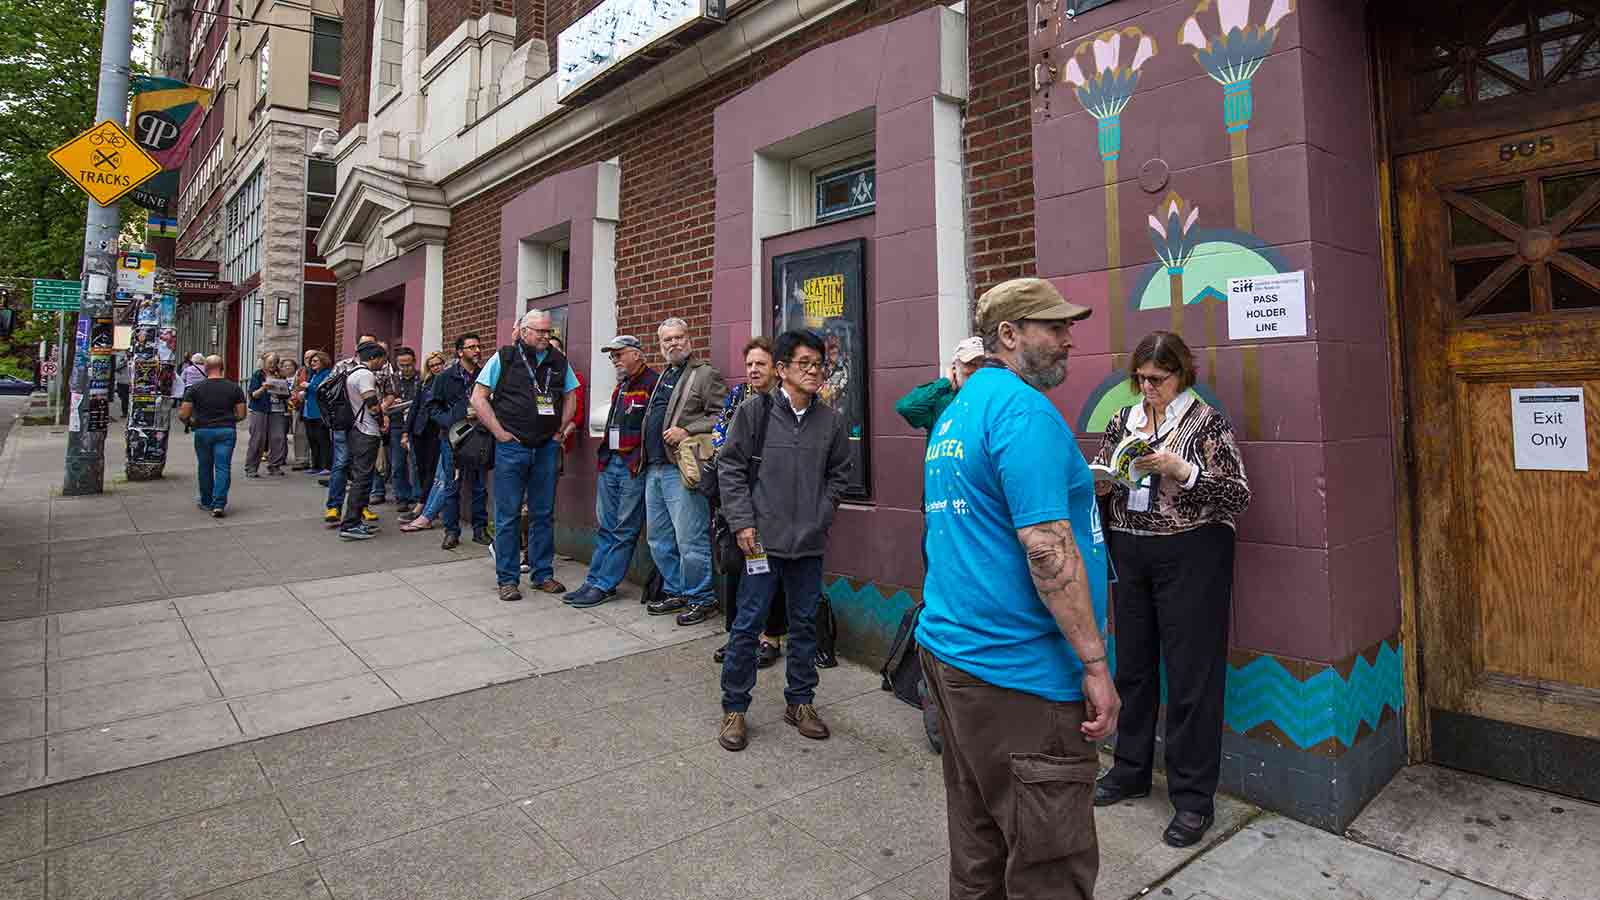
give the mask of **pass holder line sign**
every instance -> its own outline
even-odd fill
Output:
[[[102,206],[109,206],[160,171],[162,167],[118,124],[108,118],[48,153],[50,160],[76,185]]]

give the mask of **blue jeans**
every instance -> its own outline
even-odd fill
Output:
[[[725,653],[721,680],[724,712],[747,712],[751,702],[751,692],[756,682],[759,635],[767,623],[770,604],[781,580],[787,601],[789,622],[787,660],[786,702],[791,705],[812,704],[819,681],[816,666],[817,641],[816,620],[822,588],[822,556],[793,559],[768,558],[770,573],[756,575],[742,574],[738,596],[738,609]]]
[[[487,494],[483,474],[476,471],[458,472],[454,466],[452,449],[447,439],[440,442],[440,454],[433,485],[422,514],[431,522],[443,515],[444,528],[447,533],[460,535],[460,501],[461,479],[471,479],[471,524],[475,530],[487,526]]]
[[[528,551],[531,584],[537,585],[553,578],[553,515],[560,446],[552,440],[537,448],[529,448],[516,441],[498,442],[496,446],[494,488],[495,524],[494,548],[498,585],[519,584],[521,557],[521,506],[526,502],[529,516]]]
[[[647,465],[644,475],[649,547],[655,564],[662,574],[664,590],[668,596],[683,597],[692,607],[714,604],[710,543],[710,513],[707,499],[684,486],[678,469],[674,464],[658,464]]]
[[[585,583],[606,592],[614,591],[625,576],[644,521],[645,480],[643,474],[633,478],[621,455],[613,454],[598,479],[595,507],[597,526],[595,549]]]
[[[231,481],[231,461],[237,438],[234,426],[218,426],[192,429],[197,462],[197,473],[200,505],[213,510],[225,509]]]
[[[394,498],[398,504],[410,504],[417,500],[416,480],[412,472],[412,452],[401,445],[398,433],[391,432],[387,437],[390,469],[389,480],[393,488]]]
[[[349,475],[349,456],[346,431],[335,430],[331,432],[333,451],[333,459],[325,508],[342,509]]]

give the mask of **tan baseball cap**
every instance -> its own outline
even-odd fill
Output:
[[[956,346],[954,353],[954,360],[963,363],[971,363],[986,356],[981,337],[974,336],[963,339]]]
[[[1080,320],[1089,316],[1093,310],[1068,302],[1049,281],[1039,278],[1019,278],[1003,282],[989,289],[979,298],[976,313],[978,330],[987,331],[1002,321],[1045,320]]]

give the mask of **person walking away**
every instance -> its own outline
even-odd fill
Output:
[[[347,434],[350,471],[343,519],[339,532],[340,538],[346,540],[365,540],[375,536],[378,528],[363,518],[371,491],[372,476],[382,445],[382,437],[387,425],[378,390],[376,372],[387,362],[387,356],[381,344],[370,343],[358,346],[357,357],[361,364],[351,371],[345,382],[346,393],[354,415],[354,423]]]
[[[658,328],[658,341],[666,364],[652,392],[642,431],[645,454],[647,541],[655,564],[662,574],[665,596],[646,605],[649,615],[678,614],[679,625],[691,625],[708,619],[717,609],[712,586],[709,501],[684,483],[677,458],[678,448],[684,440],[710,434],[727,392],[723,377],[715,367],[692,356],[687,323],[680,318],[668,318]]]
[[[553,506],[561,445],[575,430],[577,380],[565,356],[550,346],[551,320],[547,311],[531,310],[520,320],[514,343],[501,349],[483,365],[474,385],[471,404],[480,422],[496,437],[494,489],[495,525],[494,550],[499,597],[503,602],[520,600],[521,506],[528,504],[530,583],[535,590],[563,595],[568,589],[554,578]]]
[[[115,366],[115,388],[120,407],[120,417],[125,420],[128,418],[131,386],[132,362],[131,357],[126,354],[119,354]]]
[[[1070,429],[1046,394],[1065,379],[1073,325],[1091,311],[1066,301],[1048,281],[1027,277],[1000,283],[979,298],[976,319],[989,360],[967,380],[935,427],[924,461],[929,568],[916,636],[924,675],[938,711],[950,847],[949,897],[1021,900],[1091,900],[1100,864],[1091,797],[1097,766],[1097,742],[1113,733],[1120,703],[1107,664],[1104,638],[1107,563],[1091,474]]]
[[[231,461],[236,441],[236,425],[246,417],[246,398],[243,389],[225,376],[223,358],[214,355],[203,359],[206,379],[186,390],[179,408],[179,417],[192,431],[197,461],[198,505],[203,510],[209,510],[214,518],[224,518],[231,479]]]
[[[817,634],[816,618],[822,591],[822,566],[828,531],[848,483],[851,450],[843,416],[832,407],[818,401],[827,346],[814,332],[795,330],[781,334],[774,345],[780,382],[778,390],[742,405],[716,461],[722,507],[747,562],[737,599],[738,610],[723,663],[721,682],[724,713],[718,739],[724,750],[741,751],[749,744],[746,717],[757,676],[758,635],[767,620],[770,602],[780,582],[787,594],[790,634],[784,720],[808,739],[823,740],[830,732],[815,710]]]
[[[618,335],[603,347],[616,371],[617,384],[612,393],[604,437],[597,449],[598,474],[595,505],[596,545],[584,584],[562,598],[566,604],[579,608],[592,607],[611,600],[628,569],[644,520],[644,467],[643,434],[645,414],[659,374],[647,364],[640,340],[632,335]]]
[[[259,477],[258,471],[262,458],[267,452],[270,436],[272,402],[267,381],[276,376],[278,358],[276,353],[268,351],[260,355],[258,367],[250,377],[247,389],[249,403],[247,455],[244,463],[245,475],[249,478]]]
[[[269,402],[267,455],[268,475],[285,476],[292,412],[290,404],[295,366],[292,360],[281,359],[266,380]]]
[[[1247,509],[1251,493],[1231,423],[1192,390],[1197,375],[1192,352],[1178,334],[1156,330],[1137,344],[1129,366],[1130,383],[1142,401],[1118,411],[1108,425],[1094,462],[1106,465],[1119,444],[1130,434],[1144,438],[1155,451],[1132,462],[1135,475],[1152,479],[1134,490],[1111,480],[1097,482],[1097,490],[1108,497],[1109,547],[1118,578],[1114,599],[1118,663],[1115,684],[1123,699],[1113,766],[1097,783],[1094,798],[1099,807],[1150,794],[1158,710],[1166,701],[1164,754],[1169,798],[1176,811],[1162,837],[1172,847],[1188,847],[1201,840],[1214,821],[1214,796],[1220,774],[1236,520]]]
[[[331,474],[332,452],[332,442],[330,432],[322,417],[316,394],[319,386],[329,376],[331,369],[331,358],[323,351],[318,350],[307,353],[307,373],[303,395],[301,414],[310,447],[310,468],[306,474],[316,476],[327,476]]]
[[[746,381],[729,391],[712,432],[713,453],[720,453],[737,411],[752,398],[760,397],[773,389],[776,379],[772,342],[764,336],[754,336],[744,347]],[[782,582],[776,585],[766,624],[758,642],[757,668],[768,668],[776,663],[782,652],[781,641],[787,630],[787,608]],[[725,632],[731,635],[738,607],[737,599],[745,562],[742,553],[722,553],[714,550],[715,561],[722,576],[722,592],[719,601],[724,611]],[[713,548],[722,548],[732,541],[732,532],[722,511],[720,497],[712,500],[713,527],[716,537]],[[727,643],[713,653],[714,663],[724,663]]]
[[[442,516],[445,534],[441,547],[448,550],[459,547],[461,494],[463,489],[469,491],[471,525],[476,543],[487,544],[487,495],[484,471],[457,466],[448,438],[451,427],[461,420],[474,416],[470,404],[472,386],[477,376],[481,354],[481,339],[475,332],[458,336],[455,343],[457,359],[434,379],[428,410],[439,435],[439,459],[436,469],[434,485],[421,515],[400,527],[402,532],[410,533],[429,529]]]
[[[175,374],[171,388],[172,405],[175,410],[181,405],[182,399],[188,389],[206,380],[205,355],[197,352],[192,355]]]
[[[395,351],[395,372],[388,382],[390,405],[387,411],[395,419],[396,425],[385,438],[389,454],[389,479],[398,513],[407,518],[418,498],[412,455],[409,449],[409,442],[401,440],[407,432],[399,426],[416,397],[420,382],[415,351],[407,347],[402,347]]]
[[[431,403],[434,380],[446,367],[446,357],[442,351],[434,351],[428,355],[422,367],[417,394],[410,407],[405,411],[404,428],[401,439],[403,445],[414,459],[414,469],[417,477],[416,494],[418,501],[411,511],[401,514],[400,519],[404,522],[412,521],[420,516],[432,491],[438,462],[440,438],[437,427],[427,412]]]

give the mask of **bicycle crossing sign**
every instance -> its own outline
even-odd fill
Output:
[[[160,171],[161,167],[119,124],[109,119],[100,122],[49,153],[49,158],[71,180],[102,206],[108,206]]]

